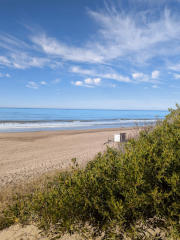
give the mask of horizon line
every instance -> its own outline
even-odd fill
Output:
[[[163,109],[148,109],[150,110],[146,109],[102,109],[86,108],[88,109],[84,108],[57,108],[53,107],[55,108],[51,107],[0,107],[1,108],[7,108],[22,109],[52,109],[67,110],[110,110],[114,111],[112,110],[123,111],[168,111],[168,108],[167,110]]]

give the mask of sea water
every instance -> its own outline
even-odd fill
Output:
[[[130,127],[135,126],[136,124],[140,125],[151,124],[155,123],[158,119],[162,121],[169,112],[168,111],[154,110],[100,110],[78,109],[56,109],[34,108],[0,108],[0,132],[23,132],[38,131],[59,130],[82,129],[90,129],[109,128]]]

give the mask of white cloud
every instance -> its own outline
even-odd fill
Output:
[[[10,77],[10,75],[8,74],[4,75],[7,77]]]
[[[93,84],[94,83],[92,79],[91,78],[87,78],[83,81],[87,84]]]
[[[155,71],[152,73],[153,79],[148,75],[145,74],[141,72],[142,73],[133,73],[132,75],[133,79],[134,79],[138,82],[142,82],[157,83],[161,83],[155,79],[155,77],[157,78],[159,74],[159,72],[157,71]]]
[[[174,78],[176,79],[180,79],[180,74],[174,74]]]
[[[151,86],[154,88],[160,88],[156,85]]]
[[[45,85],[47,85],[47,83],[43,81],[41,82],[40,83],[40,84]]]
[[[87,84],[95,85],[99,85],[101,81],[101,78],[97,78],[91,79],[93,78],[86,78],[88,79],[84,79],[84,83]]]
[[[99,73],[94,70],[90,69],[92,70],[87,69],[83,69],[79,67],[75,66],[76,67],[71,67],[70,70],[71,72],[80,74],[85,75],[96,76],[94,77],[109,79],[115,80],[121,82],[134,82],[128,78],[130,77],[123,76],[119,74],[115,73]]]
[[[80,81],[75,81],[77,82],[71,81],[71,84],[78,86],[86,87],[93,88],[93,86],[87,85],[82,83],[84,82]]]
[[[60,79],[56,79],[52,81],[51,82],[51,83],[56,84],[60,82],[62,80]]]
[[[132,75],[133,79],[134,79],[138,82],[155,82],[151,80],[148,75],[141,73],[135,73],[133,74]]]
[[[78,86],[82,86],[84,84],[80,81],[75,81],[77,82],[72,82],[73,84]]]
[[[0,72],[0,77],[2,77],[2,74]]]
[[[38,89],[38,85],[37,84],[33,82],[29,82],[27,86],[26,84],[26,87],[36,89]]]
[[[99,85],[101,81],[101,78],[94,78],[93,80],[96,85]]]
[[[132,73],[132,77],[135,79],[138,79],[143,77],[143,73],[135,73],[133,75]]]
[[[144,88],[147,89],[147,87]]]
[[[158,79],[159,77],[160,72],[158,71],[153,71],[152,74],[152,78],[154,79]]]

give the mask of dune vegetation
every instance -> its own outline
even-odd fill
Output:
[[[156,125],[153,131],[148,131],[148,129],[141,131],[138,139],[130,139],[125,145],[125,152],[118,149],[108,148],[106,152],[102,154],[101,153],[83,169],[80,169],[75,159],[72,159],[72,172],[61,173],[51,179],[43,189],[37,189],[31,193],[16,195],[12,203],[4,209],[0,219],[0,229],[5,228],[15,223],[28,224],[32,223],[36,225],[52,238],[58,238],[67,233],[71,234],[78,233],[86,239],[123,239],[127,236],[130,239],[180,239],[180,128],[180,108],[178,105],[176,110],[171,109],[165,120]]]

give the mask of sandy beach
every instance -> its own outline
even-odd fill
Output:
[[[113,134],[123,132],[127,133],[127,136],[133,133],[132,132],[133,128],[123,128],[117,129],[104,129],[82,130],[51,131],[38,132],[4,133],[0,133],[0,184],[1,188],[11,184],[15,184],[22,181],[24,182],[45,173],[50,172],[56,169],[64,171],[68,169],[72,158],[76,158],[79,164],[83,166],[89,161],[93,159],[97,153],[105,151],[108,140],[113,140]],[[116,143],[111,142],[107,144],[114,148]]]
[[[87,162],[92,160],[98,152],[102,152],[106,150],[107,146],[113,147],[117,147],[117,143],[107,140],[114,140],[114,133],[126,133],[126,136],[132,136],[137,133],[137,129],[131,128],[118,128],[114,129],[83,130],[81,130],[35,132],[19,133],[0,133],[0,142],[1,146],[0,151],[0,189],[21,182],[25,184],[27,181],[39,176],[57,169],[62,171],[70,169],[69,165],[72,158],[76,157],[78,162],[81,166],[85,166]],[[23,228],[19,225],[14,225],[0,232],[0,239],[5,240],[21,240],[19,239],[28,240],[45,240],[50,238],[42,237],[36,226],[30,225]],[[66,234],[60,239],[65,240],[77,240],[83,239],[77,234],[71,236]]]

